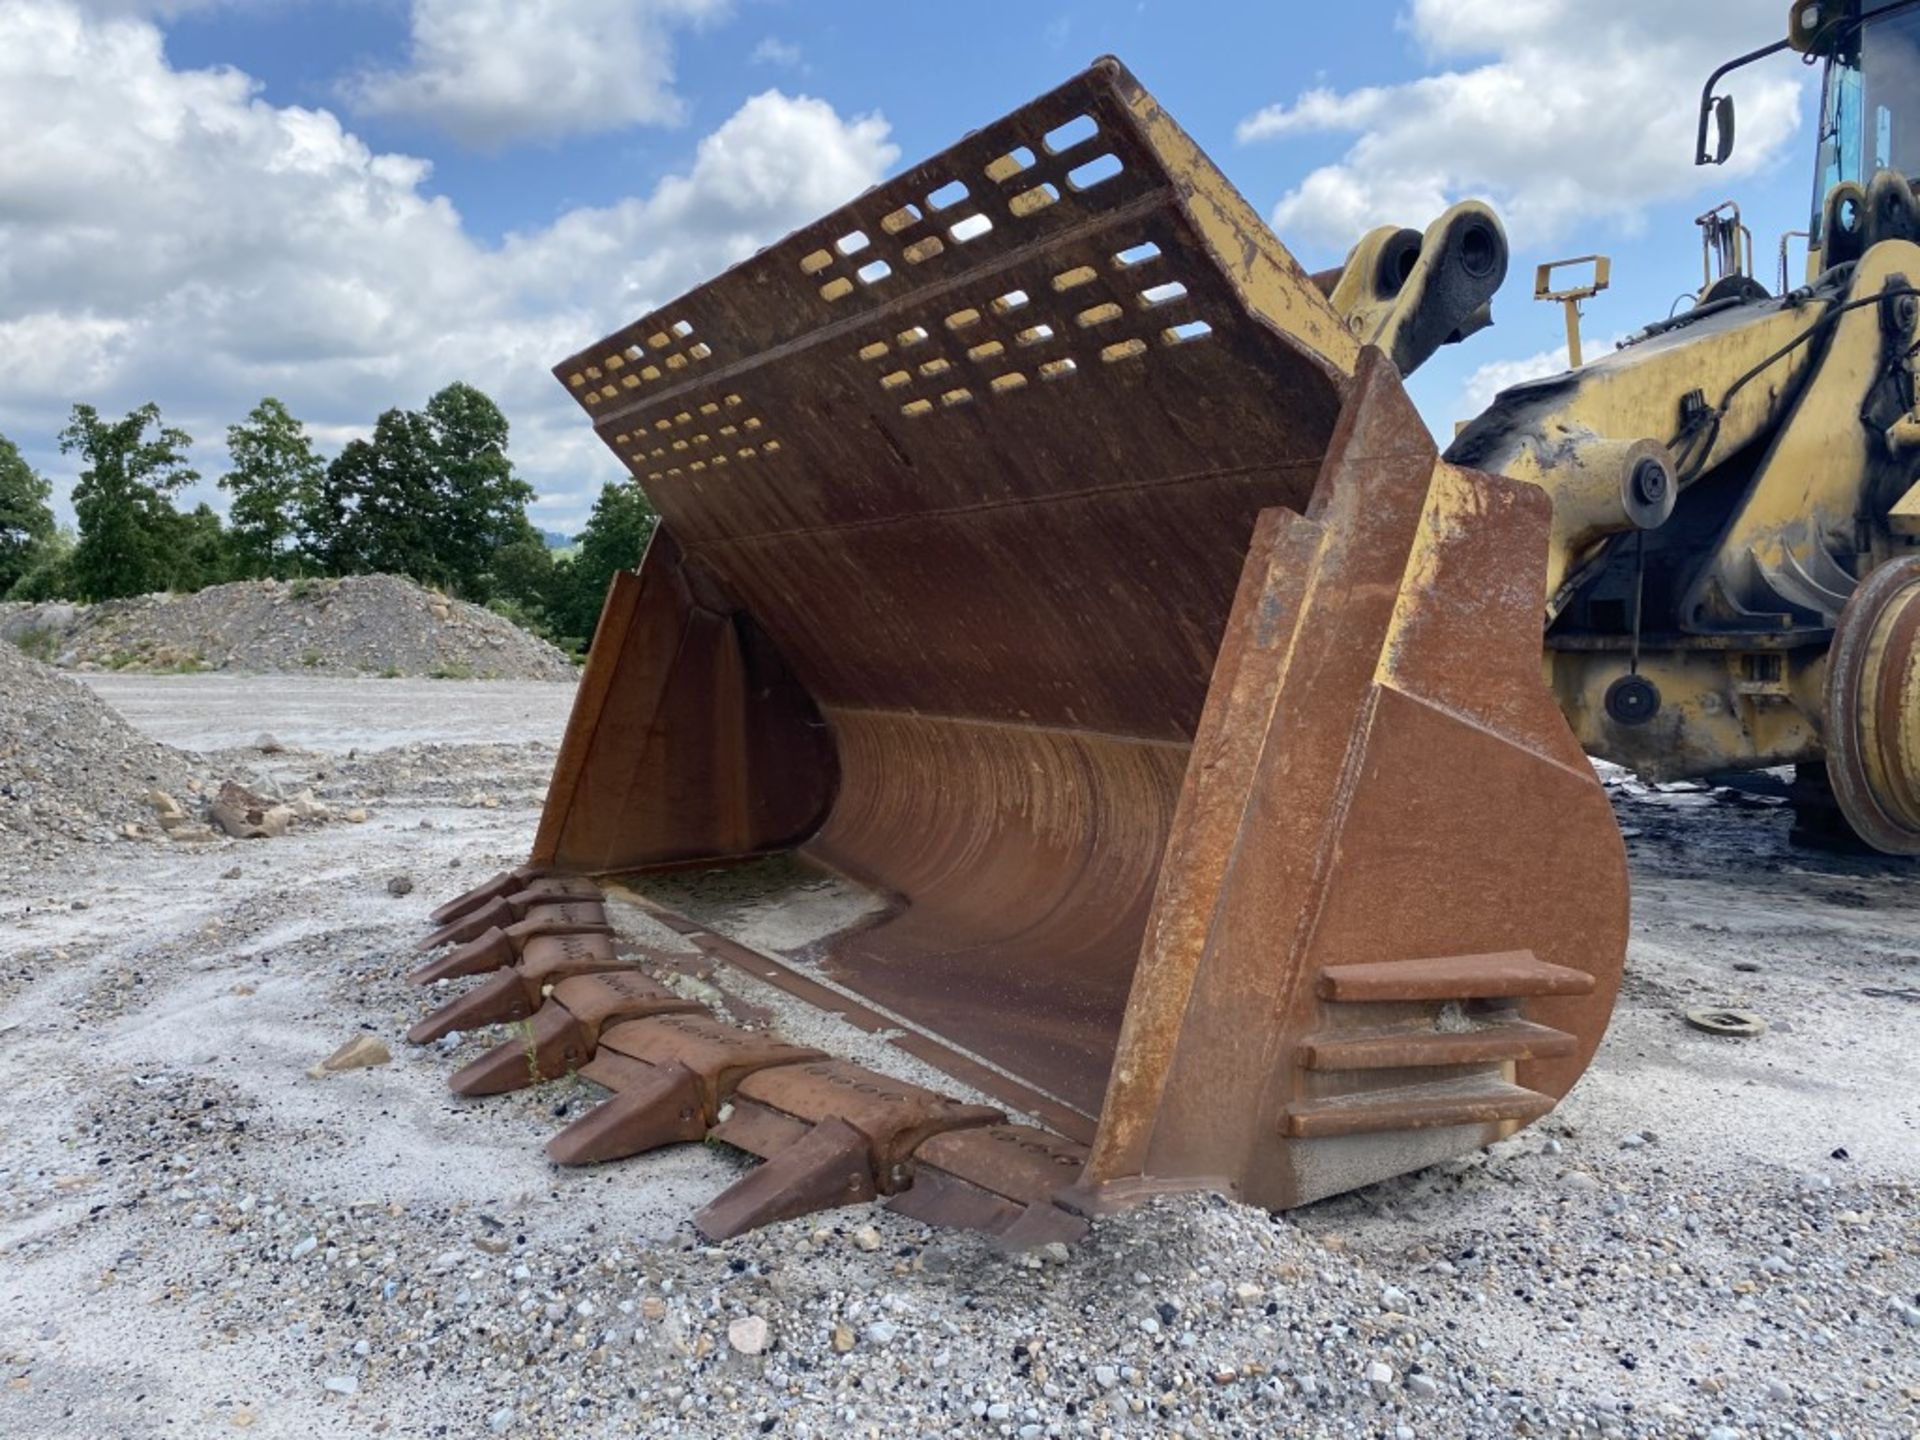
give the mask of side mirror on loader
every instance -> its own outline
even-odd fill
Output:
[[[1736,114],[1734,97],[1730,95],[1703,97],[1700,119],[1695,165],[1724,164],[1734,149],[1736,129]],[[1714,133],[1714,143],[1710,152],[1708,142],[1710,128]]]

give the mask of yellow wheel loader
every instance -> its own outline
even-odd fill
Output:
[[[1806,283],[1778,297],[1736,267],[1712,281],[1684,314],[1646,326],[1615,352],[1580,369],[1506,391],[1452,443],[1448,460],[1542,485],[1555,504],[1546,601],[1549,680],[1585,749],[1657,780],[1796,763],[1803,828],[1845,828],[1878,851],[1920,855],[1920,421],[1916,422],[1913,355],[1920,344],[1920,205],[1900,165],[1920,170],[1920,5],[1899,2],[1872,9],[1808,0],[1792,7],[1789,38],[1721,67],[1702,100],[1698,161],[1725,161],[1733,143],[1733,101],[1713,92],[1726,72],[1788,48],[1826,64]]]
[[[1507,392],[1441,456],[1401,387],[1401,374],[1481,323],[1507,266],[1505,238],[1484,206],[1461,206],[1425,232],[1375,231],[1338,272],[1311,277],[1128,71],[1111,59],[561,364],[556,374],[662,516],[648,550],[610,588],[529,863],[441,907],[420,980],[490,974],[415,1033],[519,1018],[525,1027],[454,1077],[476,1095],[577,1070],[613,1093],[548,1147],[562,1164],[598,1163],[709,1135],[766,1160],[695,1217],[709,1237],[859,1199],[1025,1244],[1076,1237],[1098,1213],[1159,1191],[1208,1187],[1274,1208],[1306,1203],[1482,1146],[1547,1113],[1589,1063],[1619,984],[1629,918],[1624,846],[1586,749],[1659,776],[1824,760],[1839,808],[1873,844],[1911,850],[1918,821],[1920,563],[1904,451],[1920,249],[1872,217],[1916,211],[1904,182],[1869,175],[1848,221],[1828,202],[1816,278],[1784,298],[1735,283],[1585,369]],[[637,901],[713,962],[837,1014],[972,1092],[964,1098],[819,1053],[691,1006],[643,952],[614,943],[602,892]],[[743,873],[763,905],[833,887],[867,900],[859,921],[801,944],[753,944],[724,897]],[[1879,23],[1820,34],[1834,89],[1871,61]]]

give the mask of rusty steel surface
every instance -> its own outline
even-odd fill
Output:
[[[521,891],[532,881],[549,878],[555,873],[548,867],[528,864],[500,872],[489,879],[435,908],[428,917],[435,926],[443,926],[468,914],[493,900]]]
[[[1582,970],[1545,964],[1529,951],[1344,965],[1321,973],[1318,992],[1326,999],[1340,1001],[1449,999],[1454,998],[1490,999],[1559,995],[1587,995],[1595,989],[1595,977]]]
[[[917,1030],[902,1030],[896,1021],[803,974],[771,955],[720,935],[656,905],[643,904],[651,914],[693,941],[704,953],[812,1005],[838,1015],[865,1032],[887,1035],[889,1044],[958,1079],[1007,1106],[1031,1114],[1069,1139],[1084,1143],[1092,1139],[1093,1118]]]
[[[557,1164],[582,1165],[627,1159],[664,1146],[715,1138],[768,1160],[702,1210],[695,1223],[717,1240],[780,1218],[907,1191],[920,1173],[920,1151],[960,1129],[991,1131],[990,1144],[929,1149],[918,1210],[929,1222],[988,1229],[1003,1248],[1028,1247],[1084,1234],[1086,1220],[1052,1204],[1052,1195],[1077,1175],[1085,1146],[1049,1131],[1002,1123],[1002,1114],[720,1019],[647,973],[667,966],[663,956],[642,949],[624,958],[606,933],[546,930],[554,921],[518,921],[527,932],[510,946],[481,937],[448,952],[457,958],[489,945],[506,953],[490,975],[415,1025],[408,1038],[424,1043],[459,1027],[515,1022],[508,1039],[453,1074],[448,1083],[456,1093],[483,1097],[575,1073],[611,1092],[607,1099],[552,1138],[546,1148]],[[436,911],[437,917],[478,914],[529,877],[519,872],[499,877]],[[705,932],[682,917],[662,915],[675,929],[729,952],[762,979],[773,961]],[[578,876],[542,888],[598,910],[598,885]],[[964,1075],[1005,1082],[974,1061],[936,1046],[907,1048],[948,1061]],[[875,1034],[890,1028],[885,1017],[853,1005],[841,1011]],[[468,961],[453,978],[488,973]],[[1012,1093],[1043,1099],[1013,1084]],[[453,943],[444,925],[437,940]]]
[[[677,1013],[695,1013],[705,1008],[689,1001],[636,970],[576,976],[554,985],[549,999],[534,1014],[525,1034],[504,1042],[458,1071],[450,1083],[458,1093],[473,1095],[498,1093],[552,1079],[578,1069],[593,1058],[602,1029],[615,1021]]]
[[[1309,513],[1276,515],[1256,536],[1165,863],[1086,1180],[1090,1204],[1184,1176],[1208,1176],[1268,1205],[1300,1204],[1490,1141],[1541,1109],[1525,1095],[1480,1096],[1481,1077],[1552,1101],[1577,1079],[1603,1032],[1624,959],[1627,907],[1624,850],[1601,786],[1541,682],[1537,595],[1550,516],[1539,490],[1435,462],[1431,439],[1387,366],[1364,364]],[[1433,1033],[1460,1007],[1500,994],[1521,950],[1538,962],[1536,993],[1516,1002],[1514,1017],[1577,1037],[1573,1051],[1516,1066],[1322,1071],[1302,1065],[1302,1042],[1398,1024]],[[1324,998],[1322,977],[1347,966],[1405,967],[1409,998],[1362,979],[1354,1001]],[[1351,1116],[1368,1090],[1392,1097],[1336,1131],[1310,1118],[1326,1106]]]
[[[955,1101],[919,1086],[844,1061],[822,1060],[756,1071],[742,1080],[734,1093],[733,1113],[712,1131],[714,1138],[765,1156],[766,1162],[713,1200],[695,1218],[696,1227],[711,1239],[723,1239],[778,1219],[902,1190],[913,1184],[912,1156],[927,1140],[953,1130],[992,1125],[1005,1119],[998,1110]]]
[[[1625,854],[1599,784],[1542,681],[1540,611],[1553,517],[1540,489],[1442,463],[1389,360],[1360,346],[1252,210],[1123,68],[1110,60],[564,363],[556,372],[663,517],[640,569],[613,582],[530,860],[554,874],[472,900],[436,939],[505,934],[521,896],[572,872],[620,878],[789,850],[879,896],[885,910],[810,950],[831,981],[871,1002],[864,1029],[899,1018],[923,1056],[990,1094],[1038,1092],[1065,1144],[1088,1140],[1068,1189],[1042,1197],[1016,1186],[985,1141],[954,1142],[916,1202],[1014,1235],[1053,1235],[1153,1189],[1211,1186],[1269,1205],[1294,1205],[1473,1148],[1544,1112],[1579,1076],[1605,1028],[1625,949]],[[907,1194],[936,1135],[991,1128],[1000,1115],[828,1060],[767,1066],[740,1079],[716,1136],[769,1159],[700,1217],[710,1237],[850,1196]],[[601,1070],[647,1142],[690,1134],[706,1104],[688,1069],[595,1049],[588,1027],[556,999],[550,1048]],[[784,966],[786,988],[864,1021],[838,991]],[[704,950],[754,968],[724,937],[693,934]],[[524,1055],[493,1060],[495,1072],[546,1073]]]
[[[1838,622],[1828,667],[1827,771],[1837,804],[1856,833],[1877,849],[1889,854],[1920,855],[1920,556],[1889,563],[1870,576],[1852,596]]]
[[[747,853],[806,837],[809,855],[909,901],[893,919],[834,947],[833,973],[878,1002],[1019,1074],[1089,1116],[1097,1116],[1162,846],[1255,516],[1265,507],[1305,508],[1341,402],[1340,363],[1252,310],[1247,260],[1306,293],[1298,267],[1197,151],[1173,164],[1158,111],[1119,66],[1101,66],[560,368],[663,515],[663,538],[607,605],[617,629],[589,664],[591,728],[575,720],[542,833],[543,857],[601,872]],[[740,706],[711,677],[750,669],[743,655],[764,640],[775,705]],[[778,824],[747,824],[744,802],[770,772],[783,794]],[[1081,115],[1088,136],[1053,154],[1044,137]],[[1120,168],[1085,190],[1070,179],[1103,155]],[[956,180],[969,197],[940,212],[926,198]],[[1226,212],[1235,249],[1203,227]],[[878,261],[891,273],[869,285],[855,272]],[[618,646],[619,680],[595,676]]]
[[[577,1165],[624,1158],[671,1142],[702,1139],[743,1078],[760,1070],[826,1059],[822,1053],[692,1012],[626,1022],[601,1033],[599,1051],[581,1073],[616,1093],[551,1140],[547,1152],[559,1164]]]
[[[611,936],[596,934],[546,934],[529,939],[515,962],[419,1022],[406,1033],[409,1043],[422,1044],[437,1040],[454,1030],[467,1030],[524,1018],[539,1008],[546,988],[570,977],[617,970],[625,963],[615,957]]]
[[[743,1079],[735,1093],[736,1115],[755,1106],[814,1126],[831,1116],[847,1121],[868,1138],[872,1150],[874,1171],[884,1192],[896,1188],[900,1169],[916,1147],[930,1137],[951,1129],[996,1123],[1005,1117],[990,1107],[959,1103],[925,1088],[846,1061],[828,1059],[756,1073]],[[716,1129],[718,1138],[729,1139],[731,1118]]]
[[[790,1144],[772,1152],[764,1163],[700,1210],[694,1218],[695,1227],[710,1240],[724,1240],[776,1221],[874,1199],[879,1192],[872,1168],[868,1137],[844,1120],[831,1116],[800,1133]],[[736,1138],[744,1138],[743,1127],[735,1127]]]
[[[491,926],[409,973],[408,982],[415,985],[497,970],[514,962],[534,940],[544,937],[612,934],[603,907],[596,899],[529,906],[522,919],[503,926]]]
[[[1032,1126],[1005,1124],[951,1131],[930,1138],[913,1152],[913,1183],[889,1198],[888,1207],[926,1223],[983,1231],[1019,1248],[1082,1239],[1089,1227],[1087,1219],[1058,1206],[1055,1200],[1079,1178],[1087,1148]]]
[[[490,899],[447,922],[419,943],[418,949],[425,951],[447,944],[461,944],[479,937],[491,929],[504,928],[528,918],[530,913],[560,906],[591,906],[597,904],[600,892],[581,881],[569,878],[547,878],[531,881],[522,889]]]

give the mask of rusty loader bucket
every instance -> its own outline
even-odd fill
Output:
[[[1272,1207],[1298,1205],[1480,1146],[1547,1112],[1583,1070],[1603,1031],[1621,971],[1627,916],[1623,847],[1596,777],[1542,683],[1541,613],[1550,506],[1535,487],[1442,464],[1390,361],[1359,343],[1251,209],[1122,66],[1109,61],[566,362],[557,372],[663,517],[642,563],[612,584],[529,865],[441,913],[469,957],[575,975],[547,937],[567,912],[592,936],[605,916],[560,876],[592,877],[646,894],[649,874],[794,852],[796,875],[827,871],[884,899],[881,915],[803,952],[775,956],[660,906],[701,947],[885,1035],[1037,1125],[675,1010],[670,999],[575,976],[552,988],[541,1021],[617,1098],[554,1142],[557,1159],[601,1160],[710,1131],[768,1161],[699,1218],[709,1235],[876,1194],[913,1213],[1034,1239],[1074,1233],[1089,1215],[1152,1190],[1211,1187]],[[506,980],[474,1004],[487,1014],[524,1013],[540,986]]]

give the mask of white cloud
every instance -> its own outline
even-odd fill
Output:
[[[237,70],[172,70],[155,27],[137,18],[91,19],[65,0],[11,0],[0,7],[0,134],[34,136],[33,143],[0,147],[0,426],[57,479],[68,469],[50,443],[74,400],[120,411],[151,399],[203,441],[202,469],[218,473],[222,432],[263,394],[277,394],[333,444],[391,405],[415,406],[452,379],[468,379],[498,399],[514,425],[514,456],[552,504],[548,523],[575,523],[601,482],[619,472],[548,371],[552,363],[872,185],[898,157],[879,116],[844,119],[823,101],[766,91],[700,141],[690,165],[643,196],[566,216],[493,247],[475,240],[450,201],[424,193],[425,162],[372,150],[326,111],[269,105]]]
[[[1495,360],[1483,363],[1467,376],[1461,386],[1460,414],[1476,417],[1487,408],[1500,392],[1524,382],[1562,373],[1569,368],[1569,352],[1566,344],[1523,357]],[[1617,333],[1604,339],[1588,334],[1583,339],[1583,359],[1589,363],[1617,349],[1626,337]]]
[[[1462,385],[1462,414],[1476,416],[1483,412],[1500,392],[1523,382],[1561,373],[1569,368],[1569,351],[1564,345],[1521,358],[1498,360],[1482,364],[1469,375]]]
[[[672,31],[724,15],[729,0],[602,0],[590,5],[574,0],[412,0],[409,64],[405,68],[366,70],[343,86],[346,101],[361,113],[415,119],[442,129],[462,142],[488,148],[607,132],[638,124],[674,124],[684,118],[684,106],[674,90]]]
[[[768,35],[758,42],[749,57],[750,63],[785,68],[801,68],[805,57],[800,46]]]
[[[1343,91],[1316,89],[1247,117],[1237,131],[1243,143],[1330,134],[1357,135],[1341,160],[1312,171],[1274,207],[1274,228],[1289,242],[1341,252],[1370,227],[1384,222],[1423,225],[1450,202],[1470,196],[1492,200],[1519,245],[1550,242],[1585,221],[1635,226],[1645,205],[1700,190],[1704,178],[1692,163],[1699,85],[1718,62],[1777,37],[1782,16],[1749,0],[1619,0],[1604,9],[1574,0],[1412,0],[1401,24],[1435,61],[1467,62],[1405,83]],[[1805,71],[1783,60],[1732,76],[1740,114],[1740,145],[1732,162],[1711,181],[1714,188],[1770,165],[1796,130]]]

